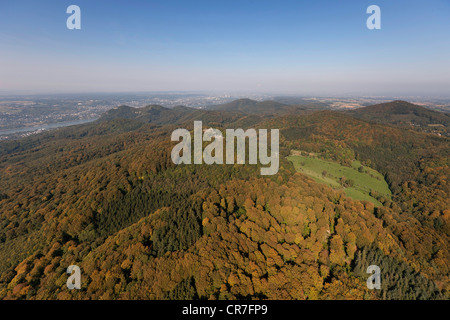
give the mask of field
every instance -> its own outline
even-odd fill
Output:
[[[370,195],[370,193],[377,193],[387,198],[391,198],[391,192],[382,174],[375,170],[361,165],[360,161],[354,160],[351,167],[343,166],[335,162],[320,159],[314,156],[310,156],[300,155],[297,151],[295,155],[288,156],[288,160],[292,162],[296,170],[307,175],[319,183],[326,184],[335,189],[344,189],[348,197],[357,200],[364,200],[372,202],[377,206],[383,205],[379,201]]]

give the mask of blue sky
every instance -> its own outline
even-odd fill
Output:
[[[450,95],[450,0],[415,1],[411,0],[367,1],[363,0],[267,1],[232,0],[188,1],[102,1],[98,0],[8,1],[2,0],[0,7],[0,92],[50,93],[55,92],[192,91],[234,91],[301,94],[306,95],[357,94],[367,95],[378,94]],[[366,29],[367,7],[373,3],[381,7],[382,30]],[[73,3],[81,8],[81,30],[67,30],[66,25],[66,8]]]

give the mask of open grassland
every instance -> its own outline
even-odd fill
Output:
[[[380,207],[381,203],[371,195],[377,194],[391,199],[391,192],[382,174],[375,170],[362,165],[358,160],[354,160],[351,167],[347,167],[335,162],[320,159],[315,156],[306,156],[296,152],[296,155],[289,156],[288,160],[292,162],[296,170],[305,174],[315,180],[316,182],[326,184],[335,189],[344,189],[348,197],[357,200],[364,200],[369,201]]]

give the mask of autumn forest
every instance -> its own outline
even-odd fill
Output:
[[[267,102],[244,109],[245,100],[209,111],[178,106],[171,109],[153,105],[138,109],[122,106],[107,112],[97,122],[58,129],[21,139],[0,141],[0,299],[310,299],[450,299],[450,293],[450,183],[450,141],[448,136],[434,134],[395,120],[394,110],[401,103],[403,112],[415,106],[399,101],[381,106],[363,108],[357,113],[313,109],[306,106],[297,107],[279,106]],[[171,160],[171,151],[175,143],[170,141],[171,132],[180,127],[192,130],[194,120],[203,121],[203,125],[221,130],[228,128],[263,128],[280,130],[280,169],[275,176],[260,176],[260,165],[175,165]],[[330,164],[337,171],[335,184],[329,169],[316,179],[288,159],[295,152],[314,159],[314,165]],[[381,290],[371,290],[366,285],[368,265],[379,265],[382,273]],[[68,290],[66,268],[76,264],[82,271],[81,290]],[[424,125],[442,118],[447,126],[448,115],[436,112],[432,115],[414,112],[414,117]],[[347,192],[350,187],[365,191],[372,201],[361,200]],[[352,167],[356,160],[355,179],[339,175],[339,170]],[[386,192],[380,192],[369,183],[386,185]]]

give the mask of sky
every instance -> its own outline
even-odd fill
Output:
[[[256,0],[163,1],[41,0],[0,0],[0,93],[144,92],[148,91],[245,92],[278,93],[308,95],[407,95],[450,96],[450,0],[430,0],[426,1],[406,0],[340,0],[276,1]],[[78,5],[81,10],[81,30],[69,30],[66,26],[67,15],[66,10],[69,5]],[[381,30],[369,30],[365,24],[369,16],[366,11],[370,5],[378,5],[381,10]]]

